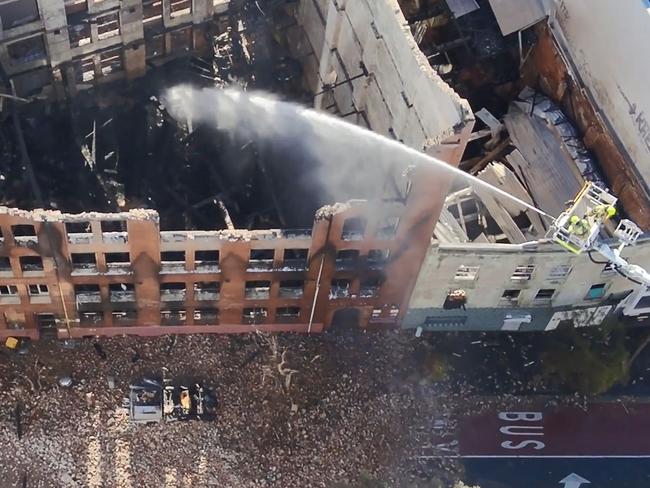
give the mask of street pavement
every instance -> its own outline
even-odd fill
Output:
[[[600,459],[570,458],[565,459],[555,458],[535,459],[515,458],[483,459],[465,459],[463,463],[465,467],[466,481],[470,486],[477,485],[483,488],[645,488],[650,486],[650,459],[646,458],[639,459],[633,458]]]
[[[584,410],[575,406],[559,406],[554,408],[538,409],[533,406],[526,408],[519,406],[511,411],[494,410],[476,415],[469,415],[459,423],[459,453],[467,475],[467,481],[485,488],[545,488],[549,487],[580,488],[635,488],[650,487],[650,403],[592,403]]]

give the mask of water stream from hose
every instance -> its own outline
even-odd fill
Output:
[[[163,104],[177,121],[201,122],[212,125],[217,129],[246,140],[282,141],[288,149],[302,145],[310,146],[313,151],[321,154],[328,164],[361,158],[365,160],[404,161],[405,165],[427,165],[447,175],[458,177],[474,188],[478,187],[554,221],[554,217],[526,202],[478,178],[435,158],[399,142],[334,116],[293,103],[282,101],[262,92],[245,92],[237,89],[197,88],[186,85],[179,85],[167,90],[162,98]],[[361,175],[349,175],[353,178],[361,178]]]

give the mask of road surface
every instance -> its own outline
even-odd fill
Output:
[[[551,409],[519,408],[512,411],[493,411],[466,418],[460,422],[459,452],[467,471],[468,481],[478,484],[483,488],[544,488],[548,487],[587,488],[650,487],[650,403],[625,404],[613,402],[588,405],[586,411],[580,408],[563,406]]]

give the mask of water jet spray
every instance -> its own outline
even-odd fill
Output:
[[[324,165],[340,165],[324,178],[334,178],[342,162],[365,163],[369,160],[376,161],[400,162],[405,165],[426,165],[445,175],[461,178],[471,186],[481,188],[550,219],[552,224],[547,237],[575,254],[595,250],[608,259],[621,274],[641,286],[639,293],[644,292],[650,285],[650,274],[642,268],[627,262],[620,255],[623,248],[635,242],[641,232],[633,222],[623,219],[614,234],[621,245],[616,249],[610,248],[600,235],[617,201],[615,197],[592,183],[588,183],[578,195],[571,207],[556,218],[526,202],[441,160],[374,132],[331,115],[292,103],[282,101],[265,94],[253,92],[247,93],[235,89],[195,88],[182,84],[167,90],[163,97],[164,104],[175,119],[182,122],[190,120],[206,123],[241,140],[261,140],[285,145],[289,152],[308,145]],[[344,175],[336,184],[349,184]],[[351,174],[347,179],[359,179],[359,175]]]
[[[526,202],[441,160],[374,132],[331,115],[296,104],[279,100],[271,96],[257,92],[243,92],[236,89],[196,88],[186,85],[180,85],[167,90],[163,97],[164,104],[175,119],[182,122],[193,120],[213,125],[216,129],[225,131],[242,140],[269,140],[278,143],[285,142],[313,146],[316,152],[320,153],[324,164],[336,164],[356,158],[387,160],[393,162],[401,161],[405,164],[427,165],[445,175],[461,178],[471,186],[481,188],[554,221],[554,217]]]

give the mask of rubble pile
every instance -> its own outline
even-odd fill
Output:
[[[365,334],[357,332],[310,337],[293,335],[201,336],[146,338],[127,337],[73,342],[32,343],[25,355],[4,350],[0,358],[0,383],[4,387],[0,403],[0,476],[8,486],[51,487],[90,487],[209,486],[232,487],[301,486],[354,486],[363,475],[380,480],[387,486],[412,486],[419,475],[416,459],[424,442],[432,441],[434,419],[444,414],[438,400],[441,384],[425,382],[418,375],[412,352],[418,345],[393,332]],[[165,422],[146,425],[131,424],[122,403],[132,381],[161,374],[188,382],[198,379],[217,394],[217,420]],[[443,486],[452,486],[457,477],[443,470],[435,476],[450,481]],[[59,378],[72,377],[72,386],[59,387]]]

